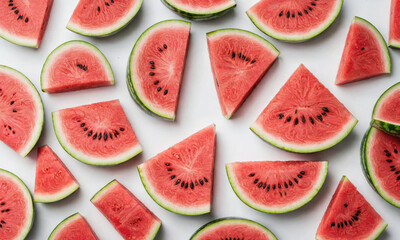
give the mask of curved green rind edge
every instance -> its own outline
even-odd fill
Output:
[[[42,203],[51,203],[59,201],[64,199],[72,194],[80,188],[79,184],[76,185],[76,186],[68,191],[65,191],[61,194],[57,194],[57,197],[53,196],[50,196],[42,198],[38,197],[34,195],[33,197],[33,201],[35,202]]]
[[[249,202],[248,202],[246,198],[239,193],[238,188],[234,183],[232,174],[233,175],[229,169],[228,165],[227,163],[225,167],[229,182],[233,190],[239,199],[248,206],[256,210],[261,212],[268,213],[277,214],[290,212],[300,208],[309,202],[317,195],[319,191],[322,187],[325,181],[328,171],[328,162],[326,162],[326,166],[322,169],[323,171],[321,178],[323,178],[319,185],[314,188],[314,191],[309,194],[308,198],[306,198],[304,202],[300,202],[298,205],[292,206],[294,207],[286,210],[277,209],[273,210],[264,209],[254,206]]]
[[[226,6],[225,8],[218,11],[212,12],[202,13],[198,13],[180,9],[180,8],[169,2],[169,0],[161,0],[162,3],[168,8],[177,14],[194,21],[200,21],[211,20],[219,17],[225,14],[231,10],[232,9],[236,7],[236,3]]]
[[[80,215],[80,213],[78,212],[66,218],[62,221],[54,228],[49,237],[48,240],[50,240],[54,239],[55,236],[54,236],[57,232],[60,227],[63,227],[61,226],[65,223],[68,223],[73,218],[78,215]]]
[[[200,237],[203,232],[207,231],[208,228],[211,227],[216,224],[227,222],[238,222],[249,225],[255,226],[259,228],[268,233],[268,234],[272,239],[270,240],[277,240],[276,236],[267,228],[259,223],[258,223],[254,221],[242,218],[238,218],[228,217],[226,218],[222,218],[214,220],[206,224],[201,227],[191,236],[190,240],[195,240]]]
[[[394,48],[400,48],[400,39],[399,41],[389,40],[389,47]]]
[[[289,38],[291,37],[281,38],[279,37],[274,35],[274,34],[269,32],[264,29],[263,30],[262,24],[261,22],[257,22],[249,11],[246,11],[246,13],[255,26],[261,31],[268,35],[269,36],[278,40],[290,42],[303,42],[319,35],[323,32],[335,21],[339,14],[342,8],[344,0],[339,0],[341,1],[340,6],[338,10],[330,20],[326,22],[326,25],[320,29],[320,31],[312,35],[304,35],[303,37],[299,38]]]
[[[40,80],[42,93],[43,92],[47,92],[43,89],[43,79],[44,71],[45,67],[48,63],[49,58],[54,54],[58,52],[57,51],[60,47],[73,43],[80,43],[88,46],[93,49],[93,51],[100,53],[100,54],[104,59],[107,63],[107,65],[111,72],[113,78],[112,79],[112,85],[116,84],[115,83],[115,79],[113,71],[110,64],[108,60],[105,56],[97,47],[92,44],[85,41],[79,40],[71,40],[73,41],[69,41],[65,42],[57,47],[49,54],[44,63],[42,68]]]

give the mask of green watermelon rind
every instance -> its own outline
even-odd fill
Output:
[[[33,201],[35,202],[42,203],[50,203],[59,201],[69,196],[79,189],[80,185],[76,182],[75,182],[69,186],[58,193],[56,194],[47,195],[45,194],[41,195],[41,194],[34,193],[33,197]]]
[[[277,240],[276,236],[267,228],[259,223],[256,222],[248,219],[240,218],[229,217],[225,218],[222,218],[214,220],[206,224],[201,227],[191,236],[190,240],[195,240],[201,237],[201,234],[205,233],[208,229],[213,227],[219,224],[230,223],[230,222],[235,223],[240,223],[253,226],[258,228],[263,231],[269,236],[270,240]]]
[[[63,228],[66,225],[75,220],[79,218],[83,218],[83,216],[78,212],[66,218],[62,221],[54,228],[49,237],[48,240],[54,240],[56,236]]]
[[[390,40],[389,41],[389,47],[396,48],[400,48],[400,41]]]

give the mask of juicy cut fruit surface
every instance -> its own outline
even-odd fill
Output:
[[[335,192],[319,226],[317,231],[316,238],[318,240],[334,240],[341,239],[345,240],[350,239],[364,240],[375,239],[381,234],[387,226],[385,222],[369,203],[365,199],[357,190],[355,186],[344,175]]]
[[[80,0],[71,17],[67,26],[67,29],[82,35],[99,37],[105,37],[116,33],[123,28],[127,26],[129,22],[131,22],[142,6],[143,0]]]
[[[392,0],[391,3],[390,22],[389,42],[389,46],[393,47],[400,48],[400,0]]]
[[[281,1],[267,0],[261,0],[246,12],[251,20],[261,31],[274,38],[286,41],[305,41],[318,35],[328,28],[337,17],[342,7],[343,0],[312,0],[308,1],[298,0],[285,0]]]
[[[189,40],[191,24],[188,22],[177,20],[167,20],[155,24],[146,30],[139,38],[133,48],[128,65],[127,83],[131,96],[139,106],[147,112],[153,115],[170,120],[174,120],[176,114],[182,77],[184,69],[188,44]]]
[[[264,110],[250,129],[264,140],[282,149],[293,152],[306,153],[321,151],[331,147],[335,145],[345,138],[352,130],[358,121],[332,93],[318,81],[318,79],[302,64],[293,74]]]
[[[208,47],[212,70],[214,76],[215,84],[221,108],[223,115],[228,119],[232,116],[259,82],[279,55],[279,51],[270,43],[256,34],[244,30],[236,29],[223,29],[207,33],[207,37]]]
[[[40,96],[32,83],[21,73],[11,68],[0,65],[0,140],[19,154],[24,157],[28,154],[35,145],[41,135],[44,119],[44,110]]]
[[[43,35],[45,31],[52,6],[54,0],[31,0],[27,1],[23,0],[13,0],[9,1],[3,1],[0,5],[0,36],[6,40],[13,43],[24,46],[38,48],[41,43]]]
[[[377,29],[369,22],[364,19],[357,17],[355,17],[352,22],[347,37],[335,83],[340,85],[365,79],[391,72],[391,64],[390,55],[385,41]]]
[[[58,140],[64,149],[72,156],[78,160],[91,165],[115,165],[127,161],[143,151],[118,99],[113,101],[101,102],[57,111],[52,113],[53,119],[53,126]]]
[[[185,215],[198,215],[207,213],[211,211],[215,149],[215,126],[211,125],[192,135],[179,143],[164,151],[142,164],[138,166],[138,168],[142,182],[146,190],[149,194],[159,205],[172,212]]]
[[[113,180],[98,192],[91,200],[91,201],[108,220],[121,235],[125,239],[149,240],[154,239],[161,225],[161,221],[142,203],[127,189],[121,184],[117,180]]]
[[[57,226],[52,232],[48,239],[49,240],[98,240],[98,238],[88,223],[82,215],[77,213],[65,219],[60,223]]]
[[[283,213],[295,210],[312,200],[314,196],[318,193],[324,182],[328,171],[328,162],[298,161],[263,161],[259,162],[240,162],[230,163],[226,165],[226,169],[231,186],[237,195],[244,203],[253,208],[260,211],[270,213]]]

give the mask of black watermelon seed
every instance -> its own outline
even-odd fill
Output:
[[[92,129],[88,134],[89,137],[93,134]]]
[[[93,140],[97,138],[97,134],[96,132],[93,136]]]
[[[290,16],[290,12],[288,11],[286,15],[287,18],[291,17]]]
[[[389,167],[391,168],[395,168],[395,166],[393,165],[391,166]]]
[[[108,137],[108,134],[105,132],[103,136],[104,136],[104,140],[107,141]]]
[[[195,180],[195,185],[198,186],[198,182],[196,181]]]
[[[281,187],[281,185],[279,183],[278,186],[279,190]]]
[[[208,180],[206,177],[205,178],[204,176],[204,180],[207,184]]]
[[[156,64],[152,61],[148,62],[153,65]]]
[[[241,54],[240,52],[238,55],[238,56],[240,59],[242,55]]]
[[[267,191],[271,190],[270,189],[270,185],[267,186]]]
[[[109,133],[109,136],[112,140],[113,136],[112,133]]]
[[[232,58],[235,58],[235,52],[232,52]]]
[[[309,117],[310,120],[313,125],[314,123],[314,119],[311,117]]]
[[[174,170],[170,168],[168,169],[166,170],[168,171],[172,171]]]
[[[261,181],[258,186],[258,188],[261,188],[263,184]]]
[[[331,224],[331,227],[334,227],[335,225],[335,223],[333,221]]]
[[[389,157],[392,155],[389,153],[387,153],[386,156]]]
[[[2,206],[6,204],[4,203],[3,201],[1,204]]]
[[[22,19],[23,19],[23,16],[21,15],[19,15],[17,19],[17,20]]]
[[[347,204],[343,204],[345,205],[343,206],[347,208],[349,206]]]
[[[160,52],[164,51],[160,48],[158,48],[158,51]]]
[[[281,119],[285,116],[283,114],[279,114],[279,119]]]
[[[400,176],[398,176],[396,180],[400,180]]]
[[[165,90],[164,93],[164,95],[167,95],[168,94],[168,90]]]
[[[157,89],[158,92],[162,90],[161,86],[160,88],[159,86]]]
[[[86,67],[88,66],[84,66],[83,69],[85,71],[87,71],[88,68]]]
[[[246,57],[246,61],[249,61],[251,59],[247,58]]]
[[[166,166],[170,166],[170,163],[165,163]]]
[[[394,149],[394,153],[396,153],[397,155],[398,151],[397,149],[396,149]]]
[[[181,181],[179,178],[175,183],[175,185],[178,185]]]
[[[165,44],[163,45],[164,49],[167,49],[167,45]]]
[[[243,55],[242,56],[242,60],[245,60],[246,57]]]
[[[86,131],[89,129],[87,128],[85,128],[82,130]]]
[[[264,190],[266,187],[266,183],[264,183],[263,188]]]
[[[329,109],[325,107],[323,107],[322,110],[326,112],[329,112]]]
[[[327,113],[324,112],[320,113],[324,116],[327,116]]]
[[[199,181],[201,185],[205,185],[204,184],[203,180],[200,179]]]
[[[154,76],[156,74],[154,72],[150,72],[149,74],[150,76]]]
[[[1,223],[5,224],[6,222],[2,220],[1,219]]]
[[[79,126],[84,127],[85,125],[85,123],[83,123]]]
[[[344,228],[344,225],[342,221],[341,223],[340,223],[342,228]]]
[[[289,185],[292,186],[293,184],[289,179]]]
[[[160,84],[159,83],[159,81],[157,79],[154,83],[154,85]]]
[[[97,10],[100,12],[100,7],[98,6]]]
[[[395,174],[400,174],[400,171],[396,171],[398,172],[395,172]]]
[[[385,161],[389,162],[387,163],[391,163],[393,161],[389,159]]]
[[[392,169],[391,170],[391,171],[395,171],[397,169],[394,168]]]
[[[347,221],[344,221],[344,223],[347,227],[348,224]]]
[[[13,4],[11,3],[7,6],[13,6]]]
[[[321,121],[323,121],[323,119],[321,115],[318,115],[317,118]]]
[[[18,111],[14,109],[13,112],[17,112]]]
[[[295,17],[295,13],[292,13],[292,18],[294,18]]]
[[[120,128],[120,131],[125,131],[125,129],[124,128]]]
[[[302,13],[300,12],[297,13],[299,14],[297,15],[302,16]]]
[[[296,115],[298,111],[298,110],[296,108],[295,113]]]
[[[181,186],[182,187],[184,187],[185,183],[186,182],[182,181]]]
[[[311,3],[312,6],[316,6],[316,4],[315,3]]]
[[[188,184],[187,182],[185,185],[185,189],[187,189],[189,185]]]
[[[106,7],[107,6],[110,6],[108,2],[105,2]]]
[[[308,14],[308,11],[306,10],[303,11],[307,14]]]
[[[12,9],[11,7],[11,10],[15,10],[16,8],[17,7],[13,7]]]
[[[99,133],[98,138],[100,141],[102,137],[102,133]]]
[[[249,177],[251,177],[255,176],[255,173],[251,173],[250,175],[249,173]]]
[[[304,116],[302,116],[302,121],[304,124],[306,120]]]
[[[349,226],[352,226],[352,221],[347,222],[351,225]]]
[[[111,3],[114,3],[114,0],[110,0]]]
[[[291,121],[291,117],[289,117],[291,116],[287,117],[286,121],[289,122]]]
[[[362,49],[361,47],[361,50],[365,50],[364,46]]]
[[[276,185],[273,185],[273,190],[275,190],[276,189]]]
[[[11,126],[8,126],[8,129],[11,130],[12,129]]]
[[[301,176],[299,173],[298,178],[302,178],[302,174]]]
[[[295,123],[293,124],[297,125],[299,122],[299,121],[297,117],[295,120]]]
[[[357,221],[360,219],[356,216],[353,216],[353,219]]]
[[[301,171],[300,174],[305,175],[305,171]]]
[[[312,8],[310,7],[307,8],[311,11],[312,11]]]
[[[338,228],[340,228],[340,224],[338,222],[337,227]]]
[[[19,13],[19,10],[15,10],[14,13],[17,14]]]
[[[13,105],[14,103],[14,101],[12,101],[11,100],[10,105]]]
[[[288,188],[288,184],[285,182],[284,184],[285,188]]]
[[[252,60],[251,64],[252,62],[252,64],[256,62],[256,60]]]
[[[295,177],[294,180],[297,184],[298,182],[298,181]]]
[[[192,181],[190,184],[190,188],[193,189],[194,189],[194,185]]]
[[[255,179],[254,182],[254,184],[257,184],[259,180],[260,179]]]
[[[283,14],[283,11],[281,11],[279,15],[280,18]]]

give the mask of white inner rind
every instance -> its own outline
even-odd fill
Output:
[[[49,239],[47,240],[52,240],[56,238],[60,231],[61,231],[69,224],[73,222],[78,219],[83,218],[79,213],[77,213],[65,219],[60,223],[58,224],[49,237]]]
[[[5,29],[0,29],[0,36],[6,40],[10,42],[14,43],[18,45],[29,47],[38,48],[39,46],[39,40],[36,38],[30,38],[24,37],[14,34],[12,34]]]
[[[236,4],[235,0],[230,0],[225,3],[226,4],[221,4],[217,6],[207,7],[209,8],[194,7],[190,6],[187,4],[180,3],[175,0],[162,0],[164,1],[169,5],[175,9],[175,11],[182,12],[187,13],[185,14],[202,15],[212,15],[217,14],[226,10],[230,8],[232,8],[236,6]]]
[[[74,192],[79,188],[79,184],[76,182],[72,182],[70,185],[60,190],[59,192],[50,194],[46,193],[34,193],[33,199],[34,197],[34,202],[53,202],[58,201],[65,198],[70,195]]]

